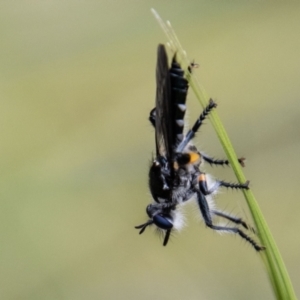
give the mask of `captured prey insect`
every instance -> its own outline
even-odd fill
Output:
[[[183,224],[180,208],[183,204],[195,197],[206,226],[216,231],[233,233],[238,235],[252,245],[258,251],[265,249],[240,228],[250,229],[243,220],[216,209],[209,205],[208,197],[222,187],[241,189],[248,189],[248,181],[243,184],[234,184],[219,180],[214,182],[212,186],[208,186],[206,174],[200,168],[202,160],[210,164],[223,165],[229,165],[228,160],[215,159],[200,152],[191,142],[195,135],[210,112],[216,108],[216,103],[211,99],[208,104],[190,130],[184,135],[184,119],[186,108],[186,98],[188,90],[188,83],[184,76],[184,72],[176,60],[176,53],[169,69],[168,58],[164,45],[159,45],[157,52],[156,83],[157,84],[155,108],[151,110],[149,119],[155,129],[156,156],[151,165],[149,173],[149,187],[154,203],[148,205],[146,210],[149,220],[145,223],[136,227],[141,235],[149,225],[155,225],[164,235],[163,246],[167,245],[172,230],[179,230]],[[231,226],[215,225],[213,221],[214,215],[230,221],[237,225]],[[242,166],[244,158],[238,160]]]

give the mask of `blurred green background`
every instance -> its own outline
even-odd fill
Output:
[[[173,237],[167,248],[162,247],[162,242],[150,228],[141,237],[133,227],[147,220],[145,207],[152,200],[146,185],[149,162],[154,149],[154,133],[147,119],[154,104],[156,49],[158,43],[167,41],[150,12],[152,6],[166,19],[170,19],[191,60],[195,59],[200,66],[195,72],[208,92],[219,104],[218,111],[238,154],[247,157],[245,172],[282,254],[296,291],[299,296],[300,260],[299,215],[300,201],[298,193],[300,166],[300,2],[292,0],[289,4],[279,1],[105,1],[1,1],[0,6],[1,41],[0,54],[1,131],[0,164],[0,299],[274,299],[261,259],[250,246],[236,236],[215,234],[200,222],[196,208],[188,208],[186,214],[188,229]],[[224,153],[208,121],[194,142],[199,148],[216,157],[224,158]],[[233,191],[224,192],[216,200],[220,207],[251,221],[241,194]],[[230,168],[211,168],[206,165],[206,171],[219,178],[235,181]],[[190,124],[202,109],[191,92],[188,98]]]

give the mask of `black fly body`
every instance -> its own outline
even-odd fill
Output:
[[[157,87],[155,108],[151,110],[149,119],[155,130],[156,155],[149,170],[149,187],[154,203],[148,205],[146,209],[149,220],[145,223],[136,227],[141,235],[149,225],[155,225],[164,235],[163,246],[167,245],[172,230],[178,230],[183,225],[180,208],[184,203],[195,197],[202,216],[207,227],[217,231],[235,233],[248,242],[258,251],[265,249],[239,228],[250,229],[243,220],[216,209],[209,205],[208,197],[217,191],[219,187],[223,187],[239,189],[248,189],[249,182],[242,184],[234,184],[219,180],[210,187],[207,183],[207,177],[200,167],[203,160],[210,164],[223,165],[229,165],[227,160],[214,159],[200,152],[191,142],[195,135],[210,112],[216,108],[216,104],[212,99],[188,132],[184,135],[184,119],[186,108],[186,98],[188,90],[188,82],[184,77],[184,73],[177,61],[175,54],[169,69],[167,55],[164,45],[158,45],[157,56],[156,79]],[[213,223],[214,215],[223,218],[237,225],[234,226],[220,226]],[[242,166],[244,158],[238,160]]]

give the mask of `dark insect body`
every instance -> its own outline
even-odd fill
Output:
[[[221,187],[240,189],[248,189],[249,182],[242,184],[234,184],[219,180],[214,182],[210,187],[206,174],[201,171],[200,167],[203,160],[210,164],[221,165],[229,165],[227,160],[214,159],[199,151],[191,142],[207,116],[217,105],[212,99],[188,132],[184,135],[184,119],[186,108],[186,100],[188,89],[188,83],[184,76],[184,72],[176,60],[176,55],[174,55],[170,69],[165,47],[159,44],[157,55],[156,79],[157,87],[155,108],[151,110],[149,119],[155,129],[156,156],[152,163],[149,173],[149,187],[154,203],[148,205],[146,209],[149,220],[145,223],[136,227],[141,235],[148,226],[154,225],[164,233],[163,246],[167,245],[172,230],[178,230],[182,227],[183,223],[180,207],[192,198],[195,197],[202,216],[207,227],[217,231],[237,234],[252,245],[258,251],[266,249],[260,245],[240,228],[251,229],[243,220],[216,209],[210,205],[209,197]],[[220,226],[213,223],[214,215],[223,218],[237,225],[234,226]],[[238,160],[243,165],[244,157]]]

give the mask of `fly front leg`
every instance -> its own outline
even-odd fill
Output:
[[[210,99],[208,104],[199,117],[196,121],[192,128],[193,129],[190,129],[184,138],[178,146],[177,145],[176,152],[183,152],[183,151],[187,145],[194,137],[196,133],[199,129],[203,123],[203,122],[208,115],[213,109],[213,108],[217,107],[217,104],[211,99]]]

